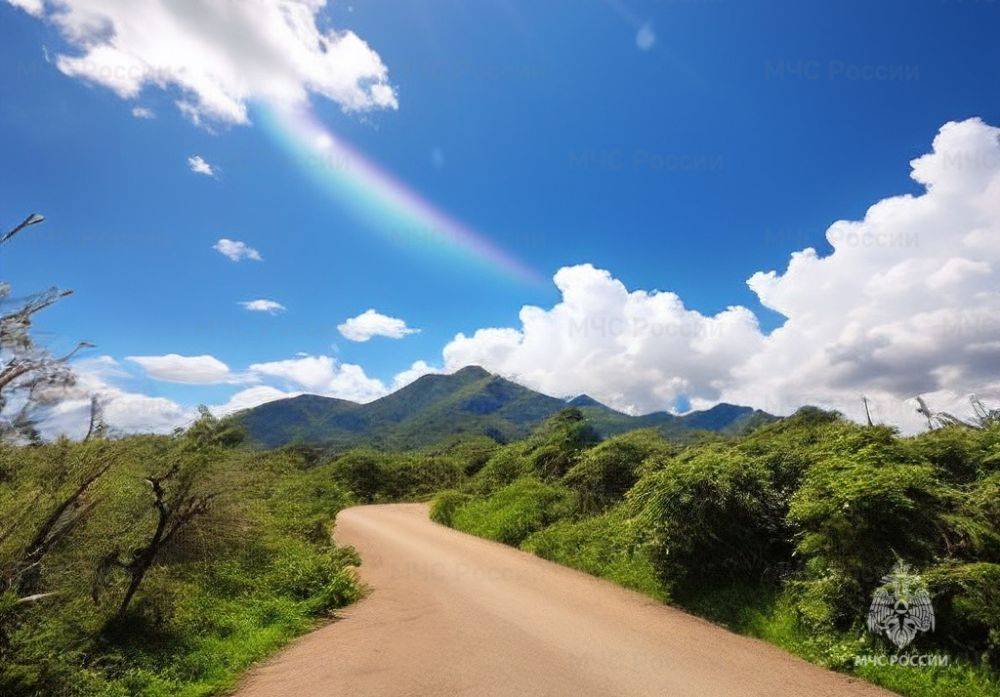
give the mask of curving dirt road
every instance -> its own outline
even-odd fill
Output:
[[[732,696],[890,695],[883,690],[809,664],[764,643],[733,634],[694,617],[608,583],[505,546],[476,538],[429,522],[424,504],[355,507],[339,513],[335,537],[339,543],[354,545],[362,557],[361,577],[373,588],[369,597],[342,612],[342,619],[308,635],[250,674],[236,694],[240,697],[367,697],[537,696],[606,697],[610,695]]]

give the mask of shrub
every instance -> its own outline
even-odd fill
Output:
[[[520,477],[529,473],[530,467],[523,457],[519,445],[508,445],[502,447],[494,453],[480,470],[469,482],[465,488],[470,493],[483,496],[491,494],[496,491],[511,484]]]
[[[806,580],[802,588],[807,603],[825,604],[828,611],[812,615],[843,627],[864,617],[872,590],[898,557],[921,568],[932,561],[944,523],[940,515],[945,490],[936,478],[934,467],[904,460],[905,455],[895,442],[870,444],[850,456],[835,456],[816,465],[806,474],[802,487],[793,497],[788,518],[800,531],[796,551],[806,563]]]
[[[577,521],[562,520],[530,535],[520,547],[543,558],[613,581],[624,586],[663,600],[667,600],[667,593],[645,549],[633,544],[633,536],[623,510],[619,507],[600,515]]]
[[[980,562],[965,564],[944,564],[929,569],[923,575],[933,596],[936,622],[935,634],[967,655],[980,654],[995,666],[1000,667],[1000,564]]]
[[[577,492],[581,512],[596,513],[620,500],[637,481],[640,466],[646,458],[653,454],[667,450],[667,443],[656,431],[644,430],[629,433],[612,438],[584,452],[563,478],[563,484]]]
[[[588,423],[580,410],[575,408],[569,408],[561,411],[544,422],[529,441],[527,456],[532,468],[533,472],[544,479],[553,479],[561,477],[573,466],[579,453],[599,442],[599,437]]]
[[[729,445],[712,443],[694,448],[666,462],[658,469],[643,477],[629,495],[629,505],[634,508],[639,537],[649,548],[653,562],[668,588],[680,592],[704,580],[724,581],[760,575],[771,566],[788,557],[789,535],[784,519],[786,503],[772,485],[769,471],[760,462],[743,458]]]
[[[337,482],[353,493],[361,502],[368,503],[374,502],[378,498],[384,483],[383,473],[380,454],[373,450],[365,449],[354,449],[335,459],[332,465],[332,473]]]
[[[447,490],[442,492],[434,499],[430,511],[430,517],[433,521],[446,526],[451,527],[453,523],[453,518],[456,510],[471,500],[471,496],[454,490]]]
[[[524,477],[484,499],[470,501],[452,514],[454,527],[469,533],[512,545],[518,545],[531,533],[541,529],[561,518],[568,516],[573,507],[572,494],[564,488],[545,484],[533,477]]]

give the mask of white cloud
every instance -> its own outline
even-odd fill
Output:
[[[168,354],[160,356],[130,356],[126,359],[141,366],[151,378],[163,381],[190,384],[214,384],[232,381],[234,377],[228,366],[211,355],[191,356],[184,356],[176,354]]]
[[[167,433],[178,427],[188,426],[197,416],[197,409],[182,406],[169,399],[141,394],[122,389],[112,383],[129,376],[111,356],[102,356],[98,358],[78,361],[73,366],[77,379],[77,384],[67,392],[66,399],[55,406],[41,426],[42,433],[49,437],[64,435],[78,439],[85,435],[89,421],[91,396],[96,394],[103,406],[105,422],[115,430],[124,433],[146,432]]]
[[[761,351],[737,369],[727,395],[785,411],[805,402],[827,403],[859,417],[861,392],[873,397],[891,420],[913,429],[921,422],[901,400],[924,392],[937,408],[959,408],[968,393],[978,392],[992,400],[1000,399],[1000,348],[995,343],[1000,336],[1000,246],[982,242],[1000,239],[1000,131],[976,119],[944,125],[934,140],[932,152],[911,162],[913,179],[927,187],[926,193],[887,198],[870,207],[862,221],[838,221],[826,233],[835,252],[822,258],[809,248],[793,255],[784,273],[757,273],[747,282],[763,303],[789,319],[767,338]]]
[[[285,306],[273,300],[265,299],[258,299],[250,301],[242,301],[239,304],[249,311],[256,312],[263,312],[274,315],[286,311]]]
[[[560,269],[553,278],[563,297],[551,310],[526,305],[520,312],[521,328],[480,329],[471,336],[460,334],[444,348],[445,369],[454,370],[473,363],[551,395],[589,394],[617,409],[637,413],[669,408],[681,396],[717,399],[733,365],[763,341],[754,315],[743,307],[734,307],[709,318],[685,307],[674,293],[630,291],[607,272],[587,264]]]
[[[193,155],[187,159],[188,166],[193,173],[211,177],[216,177],[216,169],[199,155]]]
[[[328,356],[306,356],[279,361],[253,364],[249,369],[252,374],[262,378],[278,378],[288,385],[302,391],[359,402],[367,402],[382,396],[388,392],[380,380],[368,377],[361,366],[339,362]]]
[[[263,260],[259,252],[254,248],[241,241],[226,239],[228,238],[220,238],[212,248],[235,263],[245,259],[259,261]]]
[[[43,0],[7,0],[12,6],[17,7],[34,16],[41,17],[44,11]]]
[[[264,385],[260,385],[241,390],[235,394],[224,404],[211,407],[212,413],[220,417],[255,407],[268,402],[295,396],[300,393],[285,392],[276,388]]]
[[[384,315],[379,313],[373,309],[369,309],[360,315],[346,320],[337,327],[340,333],[349,340],[357,342],[365,342],[376,336],[399,339],[411,334],[417,333],[421,330],[409,328],[404,320]]]
[[[155,118],[155,113],[150,109],[146,107],[136,106],[131,111],[133,117],[146,120]]]
[[[45,7],[37,0],[7,0],[55,24],[76,53],[57,56],[56,66],[65,74],[107,87],[124,99],[135,99],[146,86],[180,91],[177,107],[195,123],[248,124],[248,103],[256,100],[284,106],[305,106],[311,94],[328,98],[347,112],[398,107],[395,93],[388,81],[388,71],[377,53],[353,32],[321,28],[326,0],[189,0],[180,3],[163,0],[53,0]]]
[[[636,36],[636,44],[639,49],[643,51],[648,51],[655,45],[657,37],[651,23],[647,22],[638,29]]]
[[[687,309],[675,294],[629,290],[607,272],[585,265],[561,269],[554,277],[563,299],[550,309],[523,307],[520,328],[481,329],[470,336],[460,334],[443,349],[446,369],[476,363],[554,395],[587,393],[620,409],[639,412],[670,407],[680,395],[702,408],[723,399],[785,414],[806,403],[835,408],[861,419],[861,394],[870,396],[882,418],[911,430],[921,426],[906,399],[923,392],[937,408],[958,408],[970,392],[1000,402],[1000,243],[1000,130],[973,119],[945,125],[933,142],[933,152],[913,161],[913,178],[927,187],[925,194],[884,199],[870,208],[862,221],[838,221],[826,232],[834,253],[822,258],[812,248],[793,253],[785,273],[757,272],[747,282],[763,304],[787,317],[782,327],[765,336],[751,311],[738,306],[712,317]]]
[[[441,374],[444,370],[432,366],[421,360],[417,360],[406,370],[402,371],[394,376],[392,387],[393,391],[400,389],[410,384],[422,376],[430,374]]]

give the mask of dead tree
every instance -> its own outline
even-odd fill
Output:
[[[163,474],[145,479],[153,496],[152,503],[156,517],[155,526],[150,536],[143,544],[124,555],[116,548],[99,563],[92,591],[93,602],[98,602],[103,588],[107,585],[111,570],[120,569],[128,577],[126,589],[115,616],[117,620],[124,618],[146,575],[157,559],[176,539],[179,533],[196,519],[209,511],[214,494],[198,494],[193,491],[195,480],[191,474],[182,473],[180,465],[174,464]]]
[[[101,439],[105,437],[108,431],[108,427],[104,419],[104,404],[97,395],[92,395],[90,403],[90,413],[88,429],[83,441],[85,442],[94,439]]]
[[[37,345],[31,334],[33,316],[73,293],[68,290],[51,288],[19,302],[13,310],[5,310],[0,313],[0,375],[0,437],[31,441],[39,440],[35,425],[37,412],[57,400],[60,392],[73,385],[75,380],[68,363],[78,351],[91,345],[81,341],[72,351],[60,357]],[[33,214],[0,237],[0,247],[29,227],[41,223],[44,219],[41,215]],[[10,284],[0,282],[0,307],[12,304]]]
[[[964,420],[948,412],[941,411],[937,412],[932,411],[921,396],[915,397],[918,404],[917,412],[925,417],[931,430],[942,427],[957,426],[975,429],[984,429],[993,424],[1000,423],[1000,409],[991,409],[985,406],[981,400],[975,395],[970,395],[970,401],[975,419],[971,421]]]
[[[869,402],[867,396],[862,396],[862,400],[865,411],[867,422],[868,427],[872,427],[874,426],[870,411],[870,407]]]

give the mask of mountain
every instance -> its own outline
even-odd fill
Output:
[[[602,437],[640,428],[656,428],[669,437],[689,435],[696,430],[726,431],[773,417],[746,407],[721,404],[709,410],[680,416],[662,412],[635,417],[617,411],[584,394],[567,401],[545,395],[491,373],[478,366],[469,366],[449,375],[426,375],[395,392],[367,404],[313,395],[306,395],[267,403],[236,415],[252,441],[266,447],[277,447],[291,443],[321,445],[336,449],[364,445],[400,449],[426,446],[456,435],[485,435],[504,442],[524,436],[547,417],[569,406],[577,407]]]

